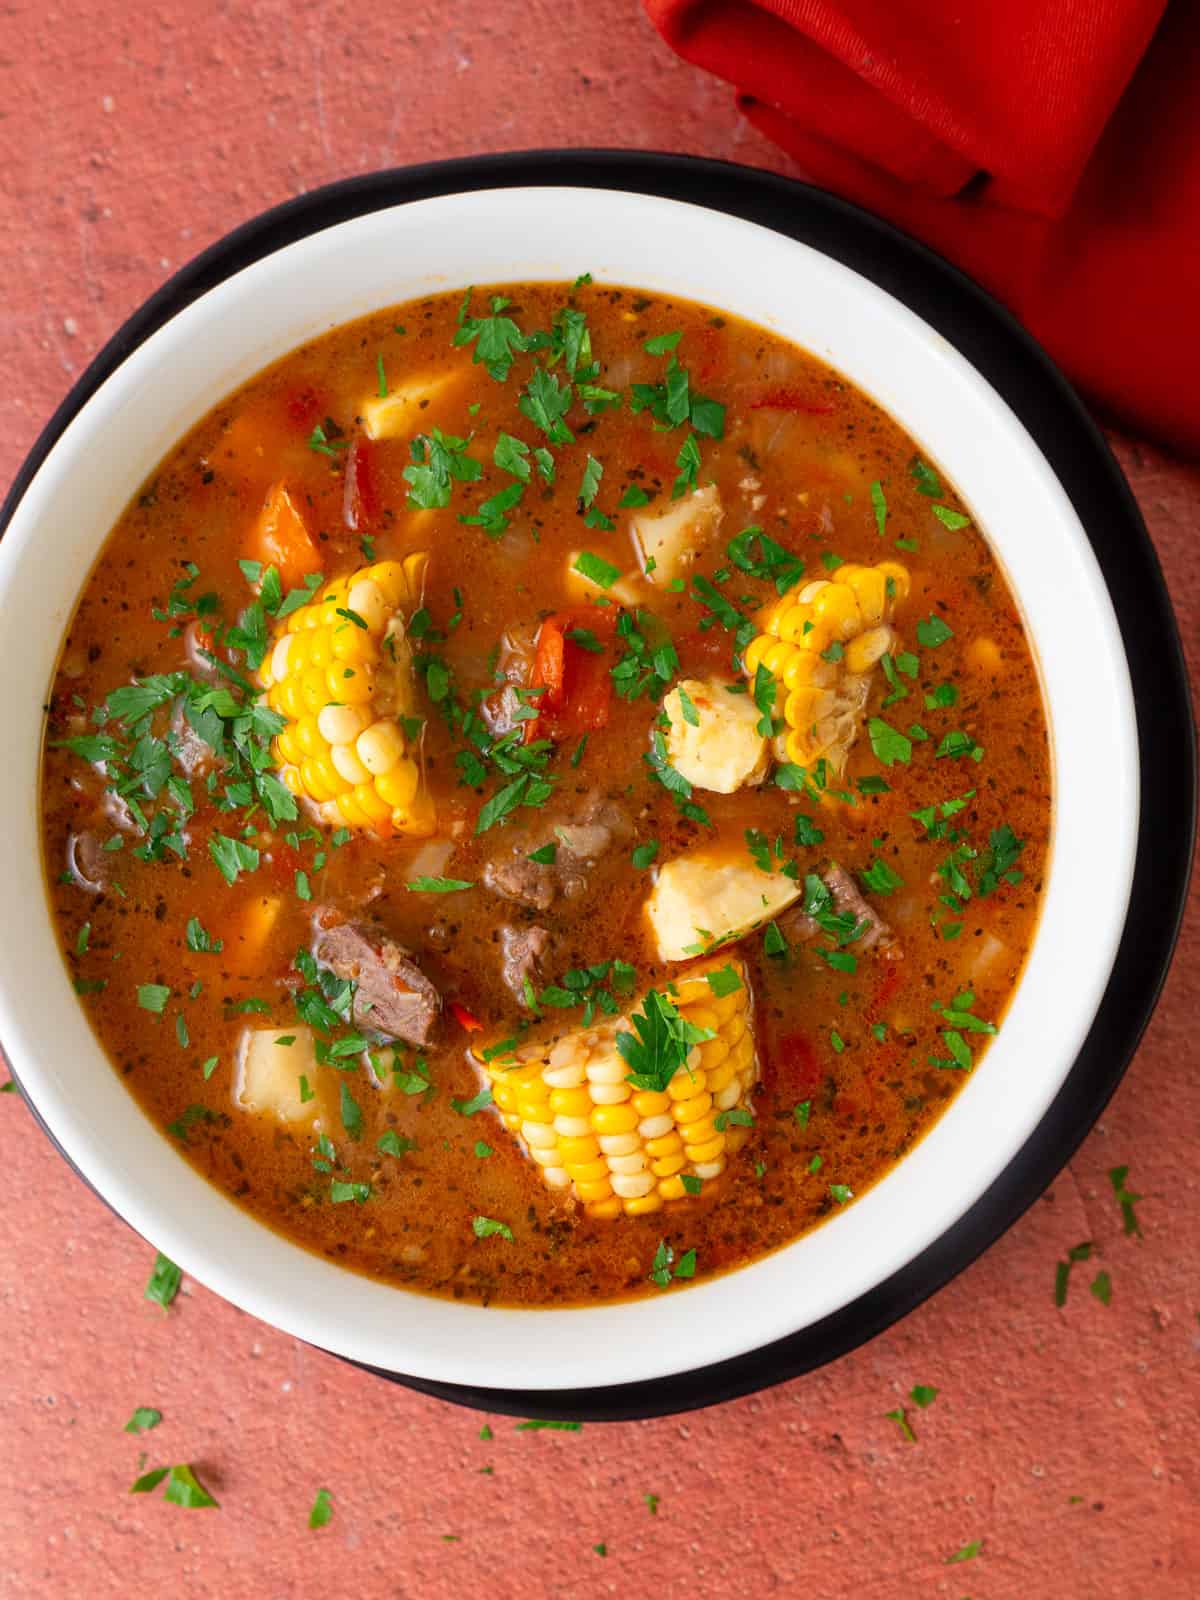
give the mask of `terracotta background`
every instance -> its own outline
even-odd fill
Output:
[[[0,1099],[5,1200],[0,1209],[0,1594],[7,1597],[172,1593],[266,1600],[334,1594],[375,1597],[656,1594],[669,1597],[801,1593],[816,1600],[1180,1597],[1200,1593],[1200,1471],[1195,1434],[1200,1368],[1200,1213],[1195,1131],[1200,1110],[1200,949],[1194,908],[1162,1006],[1123,1088],[1067,1173],[987,1257],[900,1327],[834,1367],[761,1396],[673,1421],[528,1434],[497,1418],[493,1442],[478,1440],[481,1418],[389,1387],[253,1322],[190,1282],[167,1315],[141,1298],[152,1254],[67,1173],[15,1095]],[[257,5],[85,0],[69,7],[0,0],[0,481],[7,482],[53,407],[102,341],[171,270],[236,223],[286,196],[342,175],[428,158],[542,144],[621,144],[692,151],[790,170],[734,113],[729,91],[672,59],[630,0],[447,0],[438,8],[261,0]],[[1200,642],[1200,473],[1117,439],[1167,572],[1195,670]],[[126,1494],[144,1447],[152,1462],[194,1461],[222,1508],[200,1513]],[[1055,1260],[1090,1237],[1114,1285],[1108,1308],[1087,1293],[1093,1267],[1077,1268],[1066,1309],[1053,1307]],[[1123,1238],[1106,1171],[1126,1162],[1142,1201],[1143,1241]],[[916,1382],[939,1387],[911,1445],[885,1416]],[[121,1432],[135,1404],[160,1407],[164,1423],[144,1441]],[[306,1518],[318,1485],[333,1491],[334,1520],[311,1533]],[[973,1539],[984,1543],[974,1562],[948,1566],[945,1559]]]

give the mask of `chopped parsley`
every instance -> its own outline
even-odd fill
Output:
[[[159,1304],[165,1309],[169,1307],[178,1293],[182,1276],[182,1270],[160,1251],[156,1256],[152,1271],[144,1292],[144,1298]]]
[[[684,1067],[691,1047],[715,1036],[714,1031],[689,1023],[666,995],[652,988],[646,995],[639,1010],[631,1015],[632,1030],[619,1033],[616,1040],[618,1050],[629,1067],[626,1080],[636,1089],[664,1092],[678,1070]]]
[[[472,1225],[474,1234],[477,1239],[485,1239],[493,1237],[499,1237],[513,1242],[514,1236],[508,1224],[482,1215],[476,1215],[473,1219]]]
[[[667,1288],[673,1279],[690,1279],[694,1277],[696,1268],[696,1249],[688,1249],[677,1261],[673,1248],[664,1240],[660,1240],[655,1252],[649,1276],[650,1281],[660,1288]]]

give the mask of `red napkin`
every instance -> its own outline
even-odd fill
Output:
[[[1087,393],[1110,412],[1196,456],[1200,451],[1200,4],[1178,0],[1164,14],[1161,0],[768,0],[644,0],[651,18],[678,53],[735,84],[746,116],[794,157],[811,180],[888,218],[963,267],[1007,304]]]

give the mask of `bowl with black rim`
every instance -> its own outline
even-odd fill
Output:
[[[10,691],[9,759],[0,778],[0,1040],[25,1097],[60,1152],[118,1214],[195,1278],[269,1323],[385,1376],[452,1400],[546,1418],[599,1419],[643,1416],[708,1404],[808,1371],[871,1338],[962,1270],[1026,1209],[1079,1145],[1127,1067],[1167,971],[1184,903],[1195,829],[1195,740],[1180,647],[1160,572],[1134,501],[1100,434],[1062,376],[1009,314],[951,266],[877,219],[814,189],[765,173],[691,158],[598,151],[495,156],[373,174],[303,195],[239,228],[176,275],[127,322],[81,377],[30,452],[0,512],[0,672]],[[888,410],[956,485],[1011,583],[1038,661],[1054,752],[1054,839],[1038,933],[1002,1029],[980,1066],[928,1135],[876,1186],[816,1231],[738,1270],[639,1301],[549,1310],[482,1307],[410,1293],[342,1270],[265,1228],[196,1174],[128,1097],[75,1000],[55,939],[41,876],[38,803],[43,707],[61,639],[87,574],[134,489],[209,409],[271,362],[336,325],[384,306],[474,282],[569,281],[585,269],[601,280],[699,301],[768,327],[827,361]]]

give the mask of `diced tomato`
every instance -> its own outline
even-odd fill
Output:
[[[482,1030],[483,1026],[482,1021],[458,1001],[450,1001],[448,1008],[455,1021],[466,1031],[473,1032]]]
[[[900,963],[895,959],[888,963],[887,971],[864,1010],[865,1021],[873,1023],[881,1019],[886,1009],[902,984],[903,974]]]
[[[346,457],[344,476],[343,503],[343,519],[349,530],[358,531],[376,521],[380,515],[381,507],[373,445],[367,438],[360,436],[355,438]]]
[[[806,1034],[792,1033],[780,1037],[773,1053],[776,1081],[776,1092],[784,1099],[802,1100],[821,1084],[823,1075],[813,1043]]]
[[[285,401],[288,418],[301,429],[311,429],[320,419],[324,408],[320,396],[311,384],[290,391]]]
[[[528,688],[542,690],[535,700],[538,716],[526,724],[526,741],[544,737],[559,739],[598,729],[607,724],[612,694],[610,647],[614,637],[617,617],[614,610],[595,607],[553,614],[543,622],[539,630]],[[585,645],[574,633],[590,636]],[[589,648],[593,640],[601,649]]]
[[[304,866],[304,859],[300,852],[285,844],[277,843],[272,846],[266,864],[272,880],[281,888],[291,891],[294,887],[296,872]]]
[[[833,415],[837,408],[830,402],[817,400],[795,388],[781,386],[770,391],[756,400],[750,402],[750,410],[768,409],[798,412],[814,415]]]
[[[307,573],[323,570],[321,557],[310,534],[302,511],[284,483],[278,481],[272,487],[251,531],[247,547],[248,555],[253,559],[278,568],[285,590],[300,586]]]

